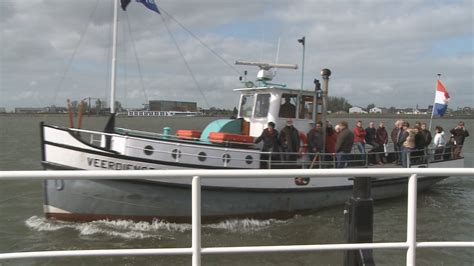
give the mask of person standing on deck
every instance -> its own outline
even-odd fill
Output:
[[[407,168],[408,166],[408,161],[409,155],[415,148],[415,138],[418,131],[416,128],[409,128],[409,123],[404,121],[403,126],[403,132],[401,136],[398,144],[401,146],[401,159],[402,167]]]
[[[422,163],[424,159],[424,155],[425,141],[423,136],[421,132],[422,131],[421,126],[421,122],[416,122],[415,125],[417,132],[415,136],[415,150],[412,154],[412,158],[414,158],[416,162]]]
[[[454,139],[453,156],[454,159],[458,158],[462,157],[460,156],[463,144],[464,144],[465,138],[469,136],[469,132],[465,129],[463,121],[460,121],[457,126],[450,131],[451,134]]]
[[[435,129],[435,134],[434,138],[433,143],[435,147],[435,154],[434,159],[436,160],[440,160],[444,158],[443,154],[445,153],[445,149],[446,141],[445,134],[443,128],[440,126],[436,126]]]
[[[432,137],[431,132],[427,129],[427,125],[426,123],[422,123],[421,125],[421,129],[420,133],[423,138],[424,142],[424,148],[423,146],[425,158],[423,159],[425,160],[427,159],[428,151],[428,147],[431,143],[432,141]]]
[[[366,162],[365,140],[366,132],[364,128],[362,126],[362,121],[358,120],[360,121],[357,121],[356,126],[353,130],[354,138],[353,142],[355,143],[357,147],[359,152],[362,156],[362,157],[361,161],[365,163]]]
[[[300,142],[299,133],[297,129],[293,126],[293,121],[292,119],[288,119],[286,123],[286,126],[281,130],[280,137],[280,143],[284,152],[285,161],[288,161],[293,162],[297,160],[298,154],[297,154],[300,148]]]
[[[313,127],[307,134],[308,145],[308,149],[310,154],[310,160],[312,161],[315,155],[313,154],[317,153],[321,153],[323,149],[323,137],[322,126],[322,122],[318,121],[315,125],[313,122]]]
[[[332,126],[329,122],[328,124],[327,122],[326,135],[325,151],[328,155],[325,157],[326,161],[333,161],[336,151],[336,145],[338,133],[337,132]]]
[[[379,126],[376,131],[376,141],[380,148],[379,149],[380,152],[385,151],[386,153],[386,146],[388,142],[388,133],[385,128],[384,123],[382,120],[379,124]],[[381,152],[380,157],[380,162],[384,163],[384,161],[386,162],[385,154]]]
[[[348,129],[348,125],[346,121],[341,121],[339,124],[340,131],[337,138],[336,145],[336,158],[337,162],[336,164],[336,168],[344,168],[347,161],[348,161],[350,152],[351,154],[353,144],[354,142],[354,135],[351,130]]]
[[[394,145],[394,149],[395,153],[396,163],[400,163],[401,156],[400,155],[400,150],[401,148],[398,143],[403,131],[402,124],[403,126],[403,120],[397,120],[395,123],[395,127],[392,129],[390,137]]]
[[[262,132],[260,136],[256,139],[255,139],[254,143],[257,144],[263,141],[262,151],[261,158],[261,168],[266,168],[270,165],[269,160],[270,156],[267,152],[271,152],[271,161],[279,160],[280,145],[278,136],[278,132],[275,128],[275,124],[272,122],[268,122],[267,127]]]
[[[365,139],[367,144],[371,145],[372,147],[372,149],[368,152],[372,152],[375,153],[375,159],[377,164],[383,164],[380,159],[380,146],[376,141],[376,135],[377,129],[376,131],[375,125],[373,121],[370,121],[369,123],[369,127],[365,129],[366,133]]]

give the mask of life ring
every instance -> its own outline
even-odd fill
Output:
[[[302,154],[307,153],[308,151],[308,142],[306,134],[303,132],[299,131],[300,146],[299,153]]]

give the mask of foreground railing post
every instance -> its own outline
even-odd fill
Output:
[[[194,176],[192,180],[192,249],[193,253],[192,254],[192,266],[201,266],[201,182],[199,176]]]
[[[345,237],[348,243],[373,243],[373,200],[371,194],[371,177],[356,177],[354,180],[352,197],[347,201],[344,209],[345,223]],[[344,265],[348,266],[357,265],[374,265],[372,249],[367,249],[363,250],[346,250],[344,253]]]
[[[414,174],[409,177],[408,186],[408,194],[407,217],[407,241],[408,247],[406,261],[406,265],[416,265],[416,230],[417,208],[417,176],[418,175]]]

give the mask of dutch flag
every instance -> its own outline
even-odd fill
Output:
[[[445,113],[447,108],[447,104],[450,98],[450,97],[446,89],[440,80],[437,81],[437,86],[433,111],[433,115],[442,117]]]

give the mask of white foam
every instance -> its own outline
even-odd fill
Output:
[[[203,226],[203,227],[215,229],[224,229],[229,230],[232,232],[252,232],[264,230],[273,224],[284,223],[285,221],[278,220],[274,219],[263,220],[249,219],[235,219],[233,220],[228,220],[215,224],[211,224]]]
[[[168,233],[179,232],[183,232],[191,229],[191,225],[187,224],[171,224],[155,221],[153,223],[141,222],[136,222],[125,220],[118,220],[114,221],[102,220],[85,223],[79,223],[54,220],[50,220],[42,217],[32,216],[25,221],[26,226],[33,230],[42,231],[58,231],[64,229],[72,229],[78,231],[81,236],[91,236],[103,234],[110,236],[119,237],[129,239],[160,238],[164,235],[168,238],[174,238]]]
[[[170,223],[159,221],[155,221],[151,223],[145,222],[136,222],[129,220],[102,220],[84,223],[69,222],[54,220],[36,216],[32,216],[25,221],[26,226],[33,230],[40,231],[57,231],[65,229],[70,229],[78,231],[79,235],[84,236],[89,236],[104,235],[129,239],[161,238],[174,239],[174,233],[183,233],[192,229],[191,224],[182,224]],[[203,225],[203,228],[226,230],[233,232],[238,232],[243,233],[259,231],[263,230],[275,224],[286,222],[273,219],[266,220],[244,219],[227,220],[219,223]]]

